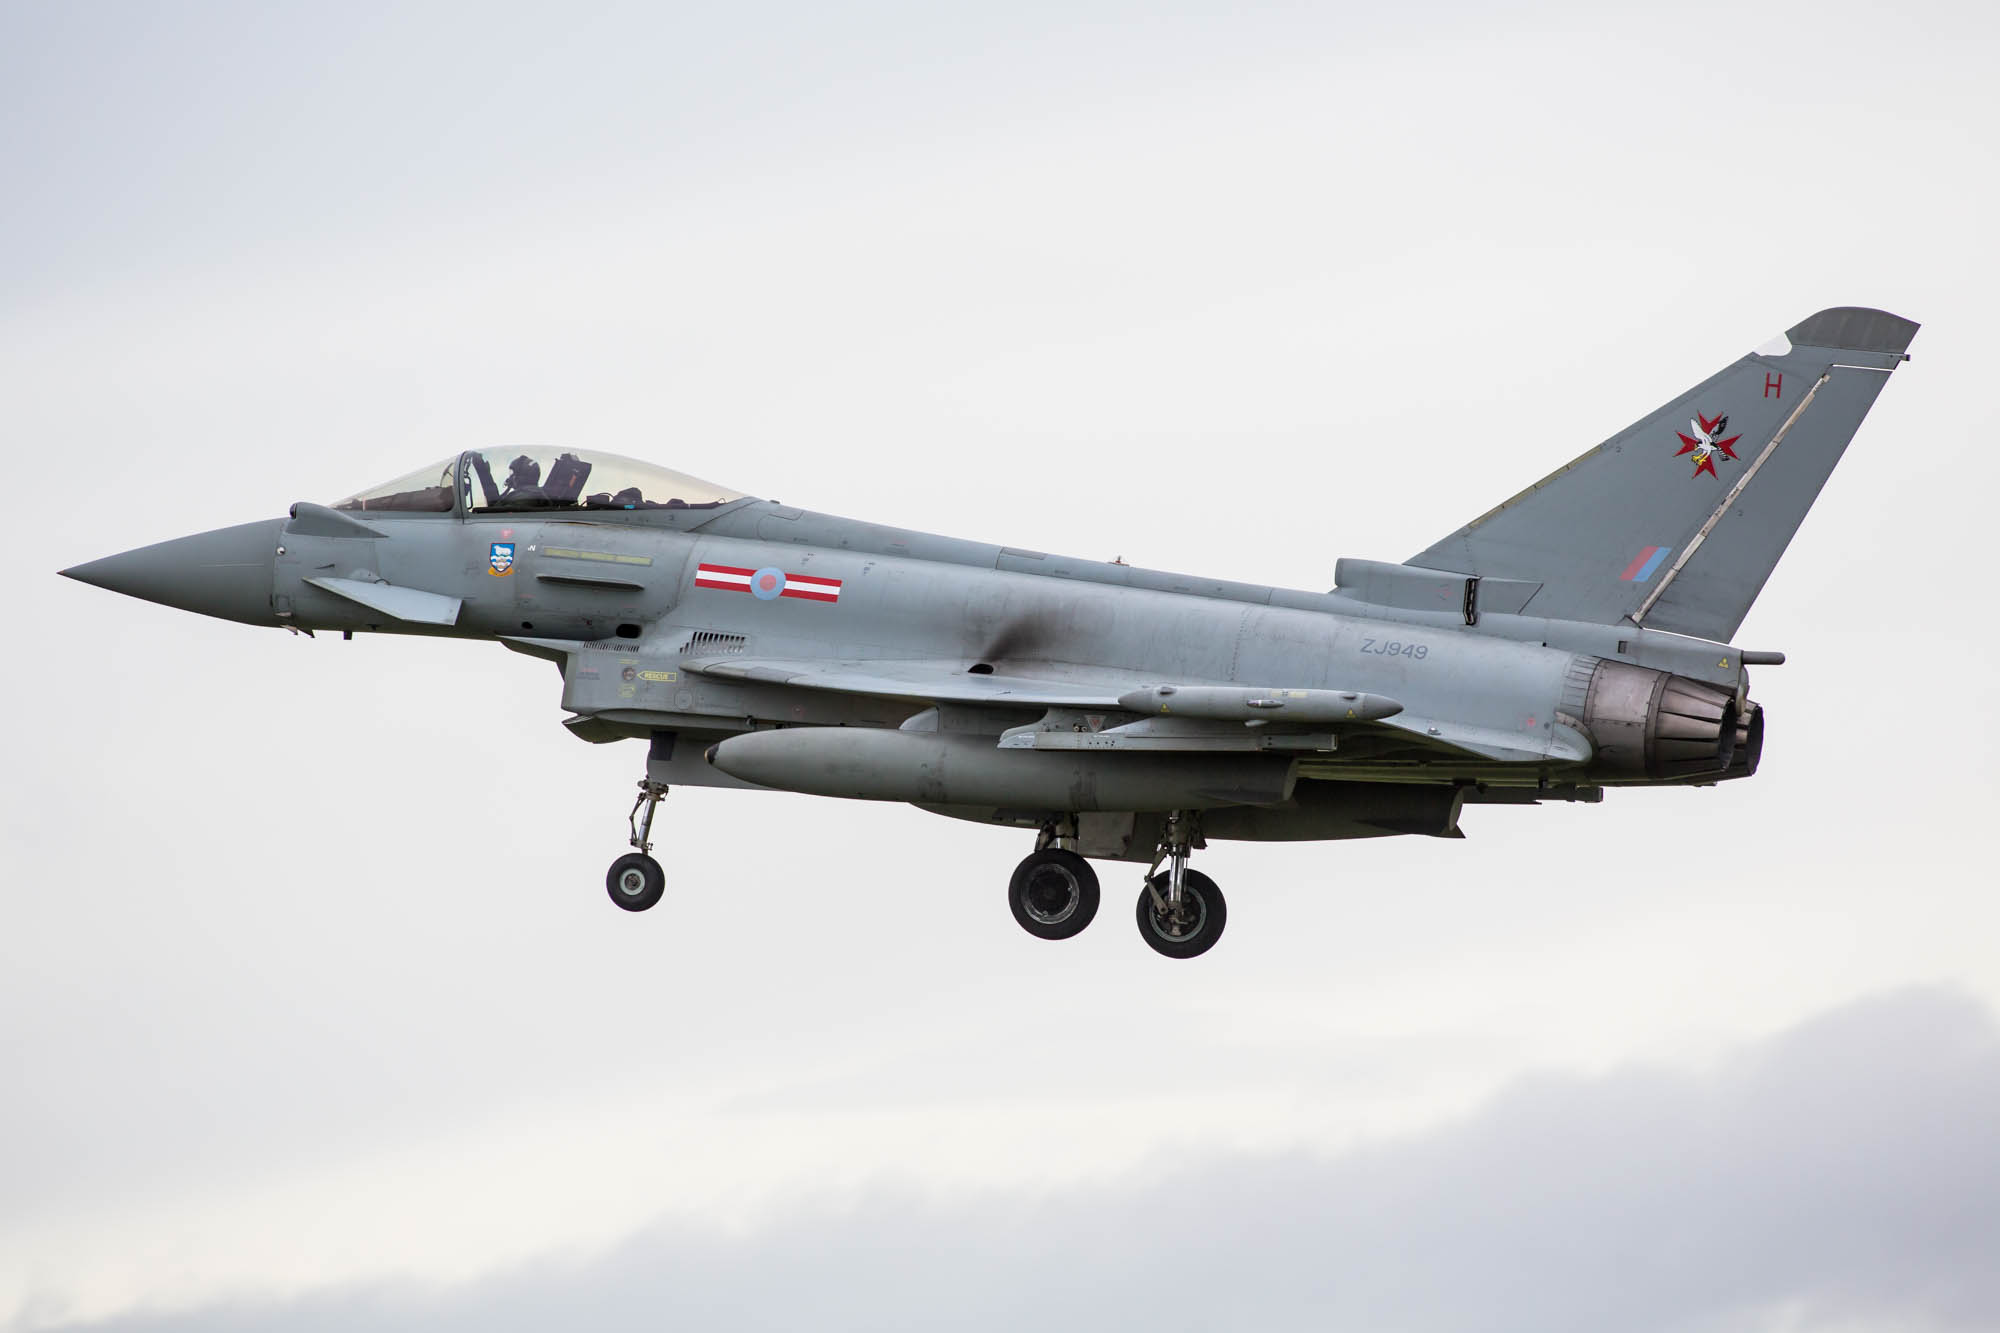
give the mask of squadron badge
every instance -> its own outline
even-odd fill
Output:
[[[1723,413],[1712,419],[1700,416],[1697,412],[1697,417],[1689,422],[1689,430],[1695,434],[1676,433],[1682,444],[1675,457],[1691,455],[1695,465],[1694,478],[1705,472],[1720,479],[1714,464],[1718,454],[1730,461],[1738,461],[1733,447],[1741,438],[1740,434],[1717,440],[1729,421]]]
[[[505,576],[511,573],[515,557],[515,542],[496,542],[491,544],[489,559],[489,572],[495,576]]]

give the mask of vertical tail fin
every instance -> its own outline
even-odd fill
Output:
[[[1901,361],[1919,325],[1894,315],[1861,307],[1822,310],[1406,562],[1413,566],[1540,583],[1523,614],[1600,623],[1625,621],[1724,642],[1734,634],[1887,379]]]

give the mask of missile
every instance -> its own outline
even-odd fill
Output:
[[[730,776],[765,787],[817,795],[938,805],[974,805],[1069,812],[1190,809],[1275,804],[1290,796],[1293,766],[1286,757],[1257,754],[1119,754],[997,749],[991,737],[850,727],[792,727],[751,732],[720,741],[706,752],[708,763]]]
[[[1355,691],[1163,684],[1134,690],[1118,697],[1121,708],[1147,715],[1168,715],[1224,721],[1306,723],[1318,724],[1378,720],[1403,712],[1403,704],[1385,696]]]

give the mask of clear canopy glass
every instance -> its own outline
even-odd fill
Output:
[[[533,448],[467,452],[462,476],[467,509],[474,513],[562,509],[711,509],[744,497],[739,493],[663,467],[606,453]]]
[[[338,501],[333,507],[348,510],[448,513],[454,510],[454,488],[462,489],[465,510],[472,513],[563,510],[713,509],[744,497],[739,493],[657,465],[605,453],[535,448],[469,451]]]
[[[438,512],[449,513],[453,508],[453,491],[459,456],[454,456],[387,483],[363,491],[339,501],[332,507],[343,510]]]

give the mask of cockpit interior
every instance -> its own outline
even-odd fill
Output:
[[[609,511],[713,509],[742,498],[742,494],[670,469],[608,453],[531,448],[469,451],[338,501],[333,508],[352,511],[468,514],[594,510]]]

